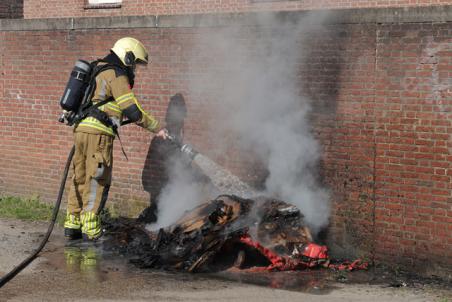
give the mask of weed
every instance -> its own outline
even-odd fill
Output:
[[[0,196],[0,217],[36,221],[48,221],[52,218],[53,205],[51,205],[41,201],[38,196],[33,196],[29,198],[24,198],[12,196]],[[58,214],[58,224],[61,225],[65,215]]]

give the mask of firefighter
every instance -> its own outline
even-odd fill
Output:
[[[141,107],[132,90],[134,82],[134,73],[137,65],[146,65],[148,61],[148,53],[142,43],[134,38],[126,37],[118,40],[114,45],[109,54],[98,64],[111,64],[115,68],[109,68],[99,73],[95,79],[95,89],[92,99],[93,104],[110,99],[111,101],[99,107],[96,114],[91,114],[76,125],[74,129],[75,152],[72,163],[73,175],[69,190],[67,210],[64,226],[65,236],[71,239],[83,238],[89,240],[97,240],[102,234],[101,223],[99,215],[106,202],[111,182],[113,159],[112,155],[113,143],[116,132],[116,127],[120,125],[123,117],[152,132],[158,137],[166,139],[168,135],[166,128],[161,128],[158,121],[151,115],[145,112]]]

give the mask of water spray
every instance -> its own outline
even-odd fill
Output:
[[[197,151],[194,147],[186,143],[185,144],[172,135],[168,135],[168,140],[180,148],[181,153],[191,160],[196,166],[202,170],[205,175],[209,178],[214,186],[218,189],[220,193],[234,195],[246,198],[258,195],[257,191],[227,170],[216,163],[206,156]]]

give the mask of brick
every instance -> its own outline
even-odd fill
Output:
[[[86,0],[75,0],[68,2],[62,2],[58,0],[25,0],[24,12],[25,18],[85,17],[105,16],[106,12],[110,15],[128,15],[132,16],[145,15],[161,15],[226,12],[264,11],[273,10],[301,10],[324,9],[360,8],[391,7],[404,7],[421,6],[444,5],[450,4],[449,0],[425,0],[421,1],[405,0],[391,1],[379,0],[375,1],[361,0],[346,0],[342,1],[330,0],[306,1],[296,1],[284,0],[276,2],[260,1],[251,2],[247,0],[224,1],[210,0],[185,1],[165,0],[146,1],[136,0],[123,0],[120,8],[108,9],[85,9]],[[406,33],[402,30],[390,32],[390,37],[404,37]],[[404,50],[407,56],[417,57],[417,52],[410,52],[409,48]]]
[[[434,252],[445,256],[441,260],[452,259],[450,192],[451,188],[450,149],[450,116],[436,112],[438,104],[447,102],[446,96],[435,103],[430,96],[436,78],[440,83],[448,83],[450,74],[434,75],[431,67],[422,66],[423,51],[429,42],[434,50],[449,44],[449,36],[438,37],[438,28],[451,28],[451,23],[429,25],[430,29],[414,24],[350,24],[314,28],[310,38],[313,46],[304,45],[309,60],[297,61],[304,96],[313,100],[309,120],[320,145],[320,174],[331,190],[332,213],[330,229],[338,242],[346,242],[358,250],[367,252],[374,243],[374,235],[381,235],[374,246],[383,258],[404,257],[415,263],[426,253],[418,255],[413,242],[425,243],[439,236],[443,243],[434,246]],[[244,179],[261,186],[266,176],[258,157],[239,147],[233,135],[217,134],[211,108],[216,105],[217,87],[211,87],[203,76],[214,74],[221,82],[227,69],[215,55],[216,45],[202,45],[205,49],[200,52],[195,42],[204,35],[215,33],[215,28],[142,28],[132,29],[100,30],[104,38],[100,40],[98,30],[0,32],[0,66],[0,152],[2,156],[0,175],[0,190],[5,193],[24,195],[38,193],[44,200],[53,201],[66,155],[71,145],[71,129],[55,123],[59,112],[58,101],[72,64],[78,58],[93,58],[103,55],[116,39],[125,35],[131,35],[143,40],[151,51],[152,62],[148,68],[139,71],[135,92],[145,108],[163,120],[169,96],[183,90],[189,109],[185,138],[199,149]],[[125,162],[117,143],[114,150],[115,161],[114,178],[109,202],[125,202],[132,199],[146,201],[165,181],[163,163],[157,162],[150,165],[151,137],[147,132],[131,125],[121,131],[130,162]],[[233,38],[238,42],[261,46],[269,32],[258,28],[237,28]],[[258,60],[266,53],[251,47],[239,55]],[[449,54],[434,53],[438,61],[450,68]],[[232,144],[225,152],[217,147],[218,138]],[[193,91],[190,83],[195,80],[204,83],[201,91]],[[399,38],[410,36],[410,45],[403,46]],[[192,54],[206,52],[211,55],[197,56],[187,63]],[[434,38],[432,43],[421,37],[427,33]],[[42,76],[42,67],[48,67],[48,74]],[[406,65],[402,65],[406,56],[410,58]],[[86,16],[95,12],[88,10]],[[73,8],[68,7],[68,16]]]

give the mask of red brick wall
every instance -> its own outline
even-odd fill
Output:
[[[450,155],[451,113],[451,23],[419,24],[402,24],[334,25],[315,28],[304,38],[306,59],[299,63],[303,89],[314,101],[312,119],[315,134],[320,140],[323,150],[321,174],[332,191],[333,210],[328,238],[336,251],[344,250],[349,254],[374,254],[378,259],[417,266],[421,269],[443,266],[446,270],[452,266],[452,227]],[[248,177],[250,165],[240,151],[234,153],[234,157],[221,156],[213,152],[208,140],[212,134],[204,126],[210,122],[207,109],[212,97],[195,95],[187,88],[192,77],[201,76],[206,68],[216,68],[220,77],[223,71],[212,57],[197,58],[205,63],[196,68],[185,63],[195,48],[194,39],[209,32],[215,32],[216,28],[174,28],[158,29],[0,32],[0,156],[0,193],[25,195],[39,193],[45,200],[54,201],[62,169],[71,145],[71,132],[68,127],[58,124],[59,100],[72,65],[77,58],[92,59],[103,55],[116,39],[125,35],[133,36],[143,41],[150,50],[153,60],[149,67],[138,74],[136,92],[144,107],[162,118],[170,95],[180,91],[186,95],[189,113],[186,128],[186,140],[243,177]],[[143,189],[142,178],[152,177],[152,169],[146,166],[151,135],[131,124],[123,129],[122,138],[130,161],[125,161],[117,143],[115,147],[114,180],[110,196],[111,201],[126,203],[132,200],[145,200],[150,197]],[[248,27],[237,35],[238,42],[245,41],[250,32],[257,29]],[[266,43],[255,39],[254,43]]]
[[[23,18],[24,14],[23,8],[24,10],[23,0],[2,0],[0,3],[0,18]]]
[[[321,168],[325,179],[332,190],[333,210],[329,237],[333,239],[328,245],[357,253],[371,253],[374,248],[373,234],[374,230],[373,208],[375,203],[375,181],[374,168],[376,155],[374,138],[374,97],[376,85],[375,80],[375,42],[377,27],[372,24],[358,26],[354,25],[330,26],[323,32],[312,32],[312,41],[307,44],[318,45],[307,54],[308,69],[301,71],[305,74],[304,85],[317,104],[313,111],[315,129],[324,149],[323,159]]]
[[[418,258],[427,260],[433,257],[439,259],[451,259],[452,228],[451,163],[452,106],[451,63],[450,56],[452,52],[451,38],[452,26],[447,24],[380,25],[377,40],[376,80],[377,84],[375,104],[377,156],[376,161],[376,187],[377,201],[375,205],[377,250],[395,257],[417,255]]]
[[[290,1],[234,0],[221,1],[211,0],[185,0],[181,1],[169,0],[154,0],[150,1],[130,0],[123,0],[121,8],[103,9],[84,9],[88,0],[74,0],[70,1],[52,0],[25,0],[24,14],[25,18],[53,18],[64,17],[109,16],[128,15],[132,16],[141,15],[162,15],[196,13],[229,12],[238,12],[272,10],[300,10],[323,9],[363,8],[378,7],[401,7],[420,6],[443,5],[451,4],[451,0],[376,0],[372,1],[366,0],[346,0],[342,1],[332,0],[310,0]]]

